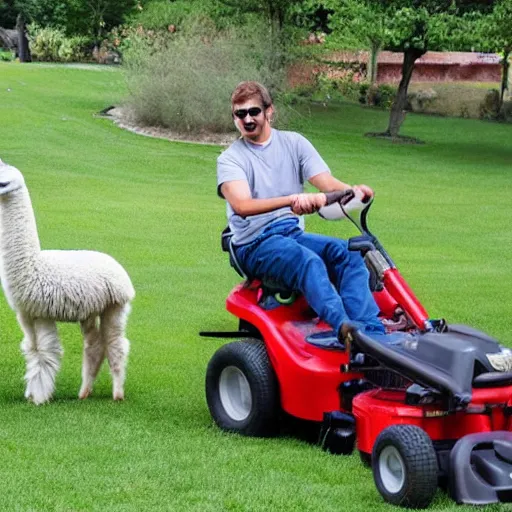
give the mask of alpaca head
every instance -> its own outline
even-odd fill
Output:
[[[9,165],[5,163],[0,160],[0,196],[5,195],[22,188],[25,184],[23,176],[19,170],[14,167]]]

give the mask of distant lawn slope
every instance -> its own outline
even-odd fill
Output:
[[[124,403],[112,403],[110,377],[104,367],[90,400],[78,402],[82,347],[77,325],[59,325],[65,351],[54,401],[38,408],[23,401],[24,362],[19,350],[21,333],[4,297],[0,296],[0,509],[8,511],[320,511],[392,511],[377,494],[370,471],[362,466],[357,455],[336,458],[296,438],[252,439],[225,434],[213,426],[204,400],[204,374],[208,360],[223,340],[199,339],[198,330],[234,329],[238,323],[224,309],[225,297],[239,279],[220,249],[220,233],[226,222],[224,203],[216,195],[215,161],[222,148],[146,138],[117,128],[111,121],[94,116],[103,108],[119,104],[127,93],[121,70],[0,63],[0,158],[23,171],[31,194],[43,248],[84,248],[109,252],[128,269],[137,291],[127,332],[132,344]],[[315,106],[300,128],[316,146],[336,176],[351,184],[366,183],[377,191],[369,222],[431,315],[481,328],[512,347],[510,320],[512,301],[512,126],[470,120],[408,115],[402,132],[426,141],[425,145],[396,145],[362,136],[364,132],[385,129],[388,112],[342,104],[326,108]],[[350,236],[355,231],[343,223],[330,223],[314,216],[307,219],[308,229],[328,234]],[[456,506],[439,491],[432,510],[474,510]]]

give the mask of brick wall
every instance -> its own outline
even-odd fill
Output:
[[[489,54],[466,52],[428,52],[416,62],[411,82],[443,82],[464,81],[499,82],[501,78],[500,56],[493,54]],[[322,72],[333,78],[342,78],[349,73],[353,74],[354,80],[360,81],[366,79],[366,70],[368,59],[368,52],[336,52],[325,58],[323,63],[314,64],[298,63],[290,67],[288,73],[288,78],[290,85],[309,84],[314,82],[316,74]],[[378,66],[377,83],[398,83],[401,77],[401,68],[403,60],[403,54],[394,52],[380,52],[378,60]]]

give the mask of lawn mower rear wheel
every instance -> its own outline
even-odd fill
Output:
[[[280,409],[278,383],[263,341],[256,339],[248,339],[227,344],[218,349],[209,362],[206,375],[206,396],[209,409],[214,420],[221,429],[249,436],[264,437],[275,435],[277,431]]]

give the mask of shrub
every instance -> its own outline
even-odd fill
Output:
[[[386,84],[380,84],[368,87],[366,94],[366,104],[370,105],[384,108],[389,109],[392,105],[396,95],[396,88],[390,85]]]
[[[482,88],[481,84],[465,82],[440,82],[436,83],[412,83],[409,89],[408,99],[409,109],[415,112],[445,116],[469,118],[478,118],[480,111],[480,105],[483,101],[487,91]],[[419,94],[419,101],[414,100]]]
[[[159,29],[164,29],[171,25],[178,26],[188,17],[194,12],[194,7],[197,11],[198,7],[193,5],[189,0],[176,0],[172,2],[168,0],[158,0],[150,2],[134,17],[133,22],[134,26],[142,26],[146,29],[158,30]]]
[[[360,101],[361,95],[361,83],[353,80],[352,73],[343,78],[335,81],[336,88],[342,96],[346,99],[350,101]]]
[[[175,31],[173,27],[167,27],[164,29],[150,29],[146,28],[141,25],[122,25],[112,29],[107,36],[102,42],[101,46],[104,51],[114,51],[122,54],[130,49],[134,44],[137,48],[142,46],[149,52],[159,51],[163,48],[166,48],[172,39]]]
[[[358,102],[365,105],[376,106],[384,108],[390,108],[396,95],[396,88],[388,84],[372,85],[367,82],[360,82],[352,78],[354,77],[350,75],[341,79],[335,81],[336,88],[343,97],[350,101]]]
[[[60,29],[49,27],[40,27],[37,25],[32,24],[28,27],[30,46],[30,50],[33,58],[40,61],[59,61],[59,49],[65,36],[64,32]]]
[[[366,104],[367,100],[366,101],[368,91],[370,87],[371,84],[368,82],[364,82],[360,84],[359,89],[359,96],[358,101],[363,104]]]
[[[166,127],[185,132],[199,132],[204,130],[219,132],[234,129],[229,107],[230,95],[237,83],[244,80],[257,80],[267,85],[272,93],[278,91],[284,80],[284,70],[273,70],[268,67],[270,47],[260,42],[256,43],[229,32],[206,35],[192,34],[185,36],[173,36],[157,48],[140,39],[133,42],[124,55],[130,92],[128,106],[139,123]]]
[[[339,93],[336,86],[335,81],[330,78],[326,73],[317,73],[315,76],[315,80],[312,87],[312,93],[310,99],[321,102],[325,104],[336,98]]]
[[[410,92],[407,97],[408,105],[408,110],[411,110],[415,112],[424,112],[432,105],[434,101],[438,96],[435,90],[431,88],[425,89],[420,89],[416,91]]]
[[[316,89],[316,85],[313,83],[309,84],[302,84],[297,86],[293,88],[293,95],[299,98],[311,98],[313,95]]]
[[[249,21],[255,18],[262,18],[258,8],[252,9],[247,12],[235,2],[228,2],[216,0],[152,0],[139,3],[139,10],[131,19],[129,23],[135,26],[142,26],[146,29],[157,30],[165,30],[171,26],[179,32],[183,32],[198,19],[209,19],[218,28],[223,29],[246,26]],[[253,27],[247,27],[250,31]]]
[[[34,59],[40,61],[68,62],[77,61],[83,61],[86,57],[86,49],[90,39],[83,36],[67,37],[63,30],[50,27],[41,27],[32,23],[28,28],[31,54]]]
[[[491,120],[499,118],[500,98],[500,94],[498,90],[494,89],[490,89],[486,94],[482,102],[479,107],[479,115],[480,119],[486,119]]]
[[[58,56],[60,61],[65,62],[78,62],[86,60],[86,49],[89,43],[89,38],[82,36],[75,36],[68,38],[63,38],[60,46],[58,52]]]
[[[16,58],[15,57],[14,53],[10,50],[3,50],[1,47],[0,49],[0,61],[9,62],[14,60]]]
[[[500,114],[503,119],[504,120],[508,122],[512,122],[512,101],[505,101],[503,104],[501,114]]]

